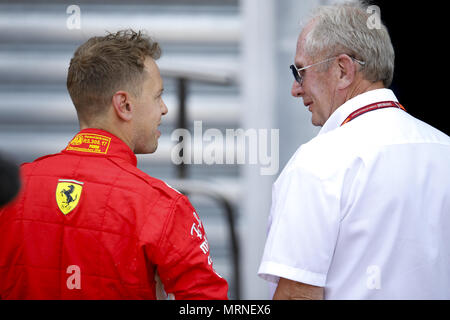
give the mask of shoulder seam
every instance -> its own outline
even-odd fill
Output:
[[[113,159],[109,158],[105,158],[107,159],[114,164],[124,170],[130,174],[143,181],[150,186],[154,185],[153,184],[145,178],[139,175],[125,167],[120,164]],[[165,182],[165,181],[149,176],[144,172],[142,173],[146,174],[149,178],[155,179],[156,181],[160,181],[166,185],[168,189],[170,189],[175,191],[177,191],[170,187]]]

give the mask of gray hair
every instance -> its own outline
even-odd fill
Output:
[[[367,7],[362,1],[355,1],[326,6],[321,6],[312,14],[313,27],[306,37],[305,48],[305,52],[311,57],[320,54],[325,54],[330,57],[340,54],[347,54],[354,58],[365,62],[362,72],[365,79],[373,82],[382,81],[386,88],[390,86],[393,78],[395,54],[387,28],[380,22],[379,28],[369,28],[368,23],[371,13],[366,12]]]

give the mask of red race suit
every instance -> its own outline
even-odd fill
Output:
[[[86,129],[79,132],[61,153],[45,156],[21,166],[22,190],[13,202],[0,209],[0,299],[155,299],[162,282],[165,292],[176,299],[227,299],[228,283],[213,269],[207,238],[200,218],[186,197],[162,181],[149,176],[137,168],[137,158],[125,143],[110,133],[97,129]]]

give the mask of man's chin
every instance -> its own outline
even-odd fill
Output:
[[[317,127],[318,126],[322,126],[317,120],[316,118],[315,120],[314,114],[311,119],[311,121],[312,125]]]
[[[315,112],[312,112],[311,121],[312,124],[317,127],[321,127],[325,124],[326,120],[327,119],[325,119]]]
[[[156,142],[156,144],[152,146],[148,146],[144,148],[138,148],[134,150],[134,153],[137,154],[149,154],[154,153],[157,149],[158,145]]]

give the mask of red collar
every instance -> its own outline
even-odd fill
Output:
[[[117,157],[125,160],[136,166],[137,164],[137,158],[130,148],[121,139],[106,131],[99,129],[89,128],[82,130],[71,140],[66,148],[61,152],[73,153],[81,155],[90,156],[113,157]]]

